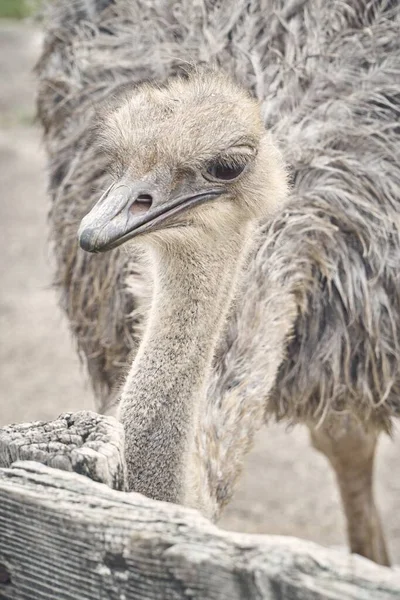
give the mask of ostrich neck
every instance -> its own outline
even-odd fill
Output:
[[[237,242],[198,240],[190,246],[183,244],[179,247],[152,250],[151,257],[155,272],[154,296],[146,331],[123,390],[120,409],[120,417],[124,425],[126,440],[126,454],[129,488],[156,499],[180,503],[184,502],[190,478],[189,458],[193,443],[198,414],[205,396],[205,387],[215,348],[231,300],[245,245],[243,234]]]

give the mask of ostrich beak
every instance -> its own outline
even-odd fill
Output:
[[[156,229],[169,217],[214,198],[224,193],[224,189],[209,189],[185,195],[163,197],[160,189],[145,182],[130,182],[125,180],[112,185],[103,195],[88,214],[82,219],[78,233],[79,244],[83,250],[90,252],[102,252],[112,249],[139,234]]]

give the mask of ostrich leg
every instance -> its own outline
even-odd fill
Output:
[[[347,416],[342,419],[336,419],[317,429],[310,429],[312,443],[315,448],[324,454],[334,468],[340,491],[347,522],[348,537],[351,551],[366,557],[382,565],[390,565],[380,518],[375,504],[373,490],[373,466],[378,433],[374,431],[366,431],[354,418]]]

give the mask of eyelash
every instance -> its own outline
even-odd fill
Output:
[[[232,181],[237,179],[242,174],[248,163],[241,157],[232,157],[227,158],[223,157],[219,157],[208,163],[206,170],[207,175],[215,179],[226,181]]]

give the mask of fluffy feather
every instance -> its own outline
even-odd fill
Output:
[[[80,350],[85,357],[101,411],[110,404],[139,341],[149,290],[138,265],[118,250],[99,257],[80,252],[76,240],[78,224],[108,184],[105,160],[92,143],[93,129],[105,102],[109,103],[125,87],[147,80],[163,81],[194,63],[216,63],[243,84],[262,102],[265,125],[272,130],[291,168],[292,198],[284,212],[261,228],[258,250],[251,260],[218,352],[208,390],[208,404],[197,448],[211,493],[219,506],[228,501],[238,469],[234,458],[238,445],[249,445],[256,428],[270,415],[291,420],[318,423],[332,413],[349,411],[371,425],[389,430],[391,417],[400,413],[400,251],[399,228],[400,156],[399,132],[400,64],[400,5],[386,0],[238,0],[234,2],[211,0],[171,2],[167,0],[76,0],[72,3],[58,0],[51,9],[44,52],[37,68],[40,83],[38,105],[49,157],[52,238],[57,259],[57,283]]]

